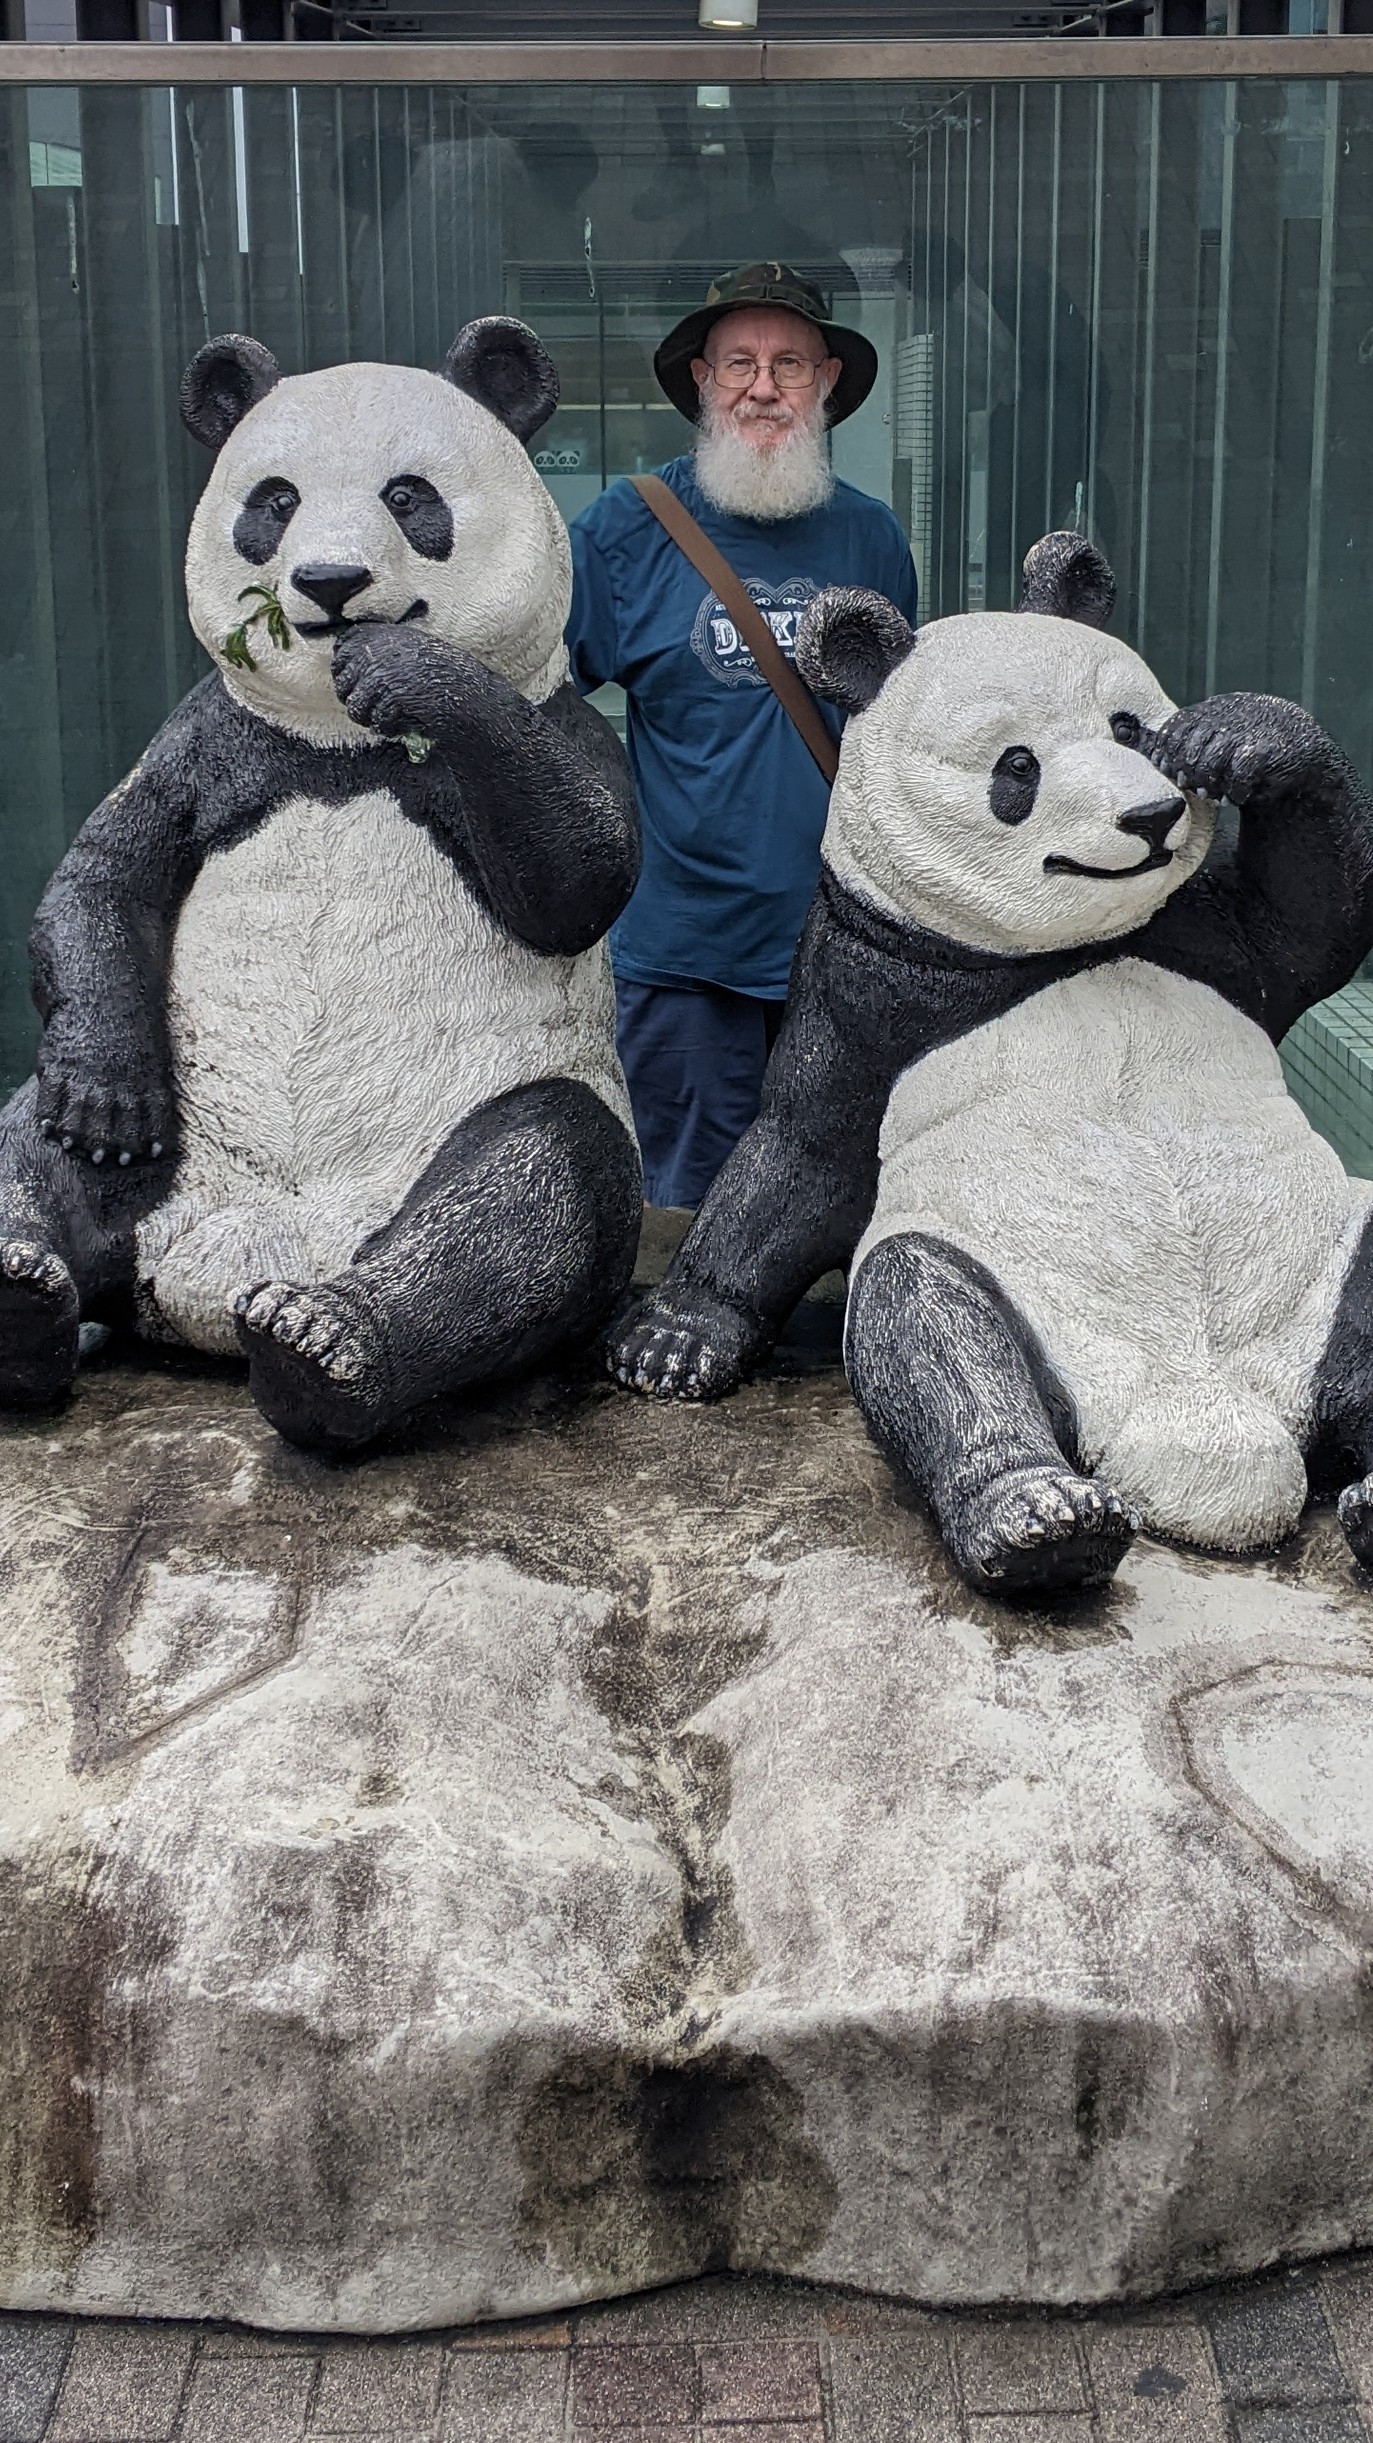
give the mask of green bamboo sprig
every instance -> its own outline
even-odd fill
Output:
[[[254,584],[240,590],[238,597],[240,603],[258,596],[258,606],[225,635],[223,657],[230,666],[255,672],[258,666],[248,644],[249,631],[258,621],[265,620],[269,641],[285,652],[291,649],[293,638],[289,621],[274,586]]]

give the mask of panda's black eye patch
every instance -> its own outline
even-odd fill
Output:
[[[990,809],[997,820],[1010,825],[1022,823],[1032,811],[1041,775],[1038,760],[1027,746],[1013,746],[1004,751],[994,767],[989,792]]]
[[[453,548],[453,521],[449,507],[432,483],[420,475],[403,475],[393,479],[385,486],[380,497],[414,550],[421,555],[435,561],[447,560]]]
[[[253,487],[237,517],[233,531],[234,544],[241,556],[255,566],[265,565],[274,555],[300,502],[299,491],[285,478],[266,478]]]
[[[1121,710],[1111,714],[1110,725],[1113,737],[1117,743],[1130,748],[1138,748],[1143,732],[1143,724],[1139,717],[1125,710]]]

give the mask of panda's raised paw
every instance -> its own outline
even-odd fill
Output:
[[[1236,691],[1175,712],[1153,734],[1148,751],[1158,770],[1192,794],[1241,807],[1274,791],[1284,795],[1299,787],[1304,777],[1328,765],[1334,751],[1326,735],[1303,708],[1278,697]]]
[[[79,1297],[69,1269],[57,1252],[29,1239],[16,1237],[0,1242],[0,1409],[21,1410],[46,1409],[57,1404],[70,1390],[77,1368],[79,1333]]]
[[[359,1447],[380,1432],[388,1410],[388,1374],[381,1337],[355,1299],[327,1283],[307,1285],[268,1281],[243,1290],[233,1303],[236,1334],[250,1367],[250,1390],[260,1410],[285,1438],[308,1446],[342,1450]]]
[[[1017,1470],[1000,1478],[973,1499],[956,1519],[942,1522],[951,1553],[965,1577],[976,1587],[1001,1595],[1101,1584],[1113,1576],[1140,1522],[1112,1488],[1062,1468],[1047,1466]]]
[[[459,715],[470,689],[471,674],[481,671],[473,659],[410,625],[359,620],[335,645],[332,662],[333,684],[340,701],[352,720],[382,736],[394,738],[416,733],[430,738]]]
[[[606,1345],[607,1370],[625,1387],[659,1399],[701,1403],[718,1399],[735,1390],[761,1349],[757,1326],[736,1310],[706,1299],[681,1310],[651,1298],[614,1331]]]
[[[170,1091],[159,1084],[139,1085],[126,1073],[99,1075],[87,1064],[54,1051],[46,1043],[40,1052],[35,1113],[41,1132],[68,1153],[116,1169],[163,1157],[172,1151],[175,1138],[175,1109]]]

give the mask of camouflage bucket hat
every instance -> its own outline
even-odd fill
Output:
[[[876,351],[864,334],[827,320],[825,301],[818,287],[786,265],[774,261],[749,265],[720,276],[711,286],[704,305],[686,316],[667,334],[654,355],[654,371],[662,389],[683,416],[693,423],[698,420],[699,398],[691,370],[692,360],[700,356],[707,334],[723,316],[741,307],[779,306],[806,318],[824,338],[827,353],[841,360],[842,371],[826,403],[827,422],[832,427],[854,412],[870,394],[879,368]]]

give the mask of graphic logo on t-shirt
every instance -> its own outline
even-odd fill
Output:
[[[716,596],[710,595],[700,604],[691,635],[692,648],[711,675],[728,686],[766,685],[730,614]],[[821,589],[810,578],[796,577],[775,587],[756,579],[744,579],[745,590],[766,621],[786,659],[794,662],[796,630],[803,610]]]

